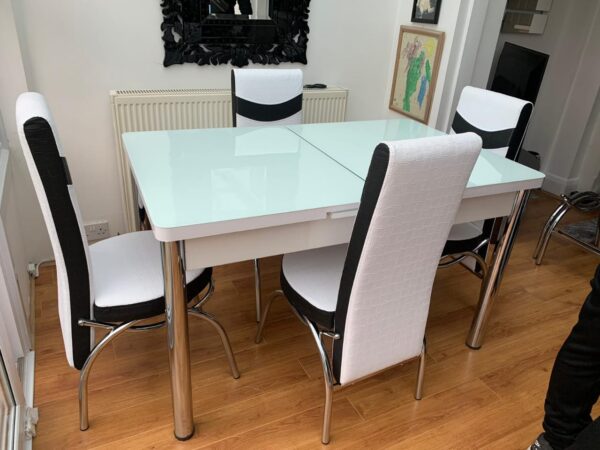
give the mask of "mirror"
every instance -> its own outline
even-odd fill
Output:
[[[241,67],[251,62],[263,64],[278,64],[282,62],[298,62],[306,64],[306,47],[308,40],[308,5],[310,0],[163,0],[162,9],[164,18],[162,27],[165,50],[164,67],[189,62],[201,65],[210,64],[230,64]]]
[[[265,20],[270,18],[270,7],[273,1],[269,0],[208,0],[208,15],[209,15],[215,18],[240,18]]]

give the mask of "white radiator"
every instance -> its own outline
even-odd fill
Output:
[[[119,172],[122,183],[122,198],[126,224],[130,232],[137,229],[137,201],[127,158],[122,145],[121,136],[123,132],[205,128],[232,127],[231,91],[227,89],[183,89],[181,90],[118,90],[110,92],[113,116]],[[346,105],[348,89],[330,88],[315,90],[305,90],[303,97],[303,113],[304,123],[341,122],[345,120]]]

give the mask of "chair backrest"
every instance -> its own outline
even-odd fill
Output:
[[[533,108],[532,103],[524,100],[488,90],[467,86],[462,91],[451,128],[452,132],[457,133],[473,132],[479,135],[483,142],[482,147],[512,160],[517,160]]]
[[[422,348],[433,282],[440,256],[459,207],[465,187],[481,149],[481,139],[473,133],[382,143],[375,149],[363,191],[342,274],[335,317],[335,330],[342,337],[334,342],[333,363],[334,374],[338,383],[345,384],[419,355]]]
[[[303,75],[301,69],[232,69],[231,77],[233,125],[237,127],[271,125],[290,125],[302,123],[302,107]]]
[[[29,92],[23,94],[18,98],[16,106],[16,117],[19,136],[24,155],[50,238],[55,259],[57,272],[58,298],[59,315],[67,359],[70,365],[80,369],[88,356],[92,342],[90,328],[80,327],[77,322],[81,318],[91,318],[93,291],[87,241],[82,223],[80,211],[72,184],[66,160],[57,136],[53,119],[43,96],[37,93]]]

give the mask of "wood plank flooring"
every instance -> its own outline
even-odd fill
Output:
[[[90,429],[79,432],[77,392],[78,372],[67,365],[58,321],[55,267],[44,268],[36,282],[36,373],[35,402],[39,409],[38,435],[33,442],[36,449],[83,448],[125,449],[144,448],[244,448],[319,448],[323,395],[321,367],[311,337],[282,300],[273,305],[262,345],[255,345],[253,264],[246,262],[215,268],[216,292],[206,308],[218,317],[229,333],[242,377],[237,380],[231,379],[218,337],[208,325],[190,317],[192,376],[196,434],[189,442],[177,442],[173,436],[165,330],[122,336],[105,350],[93,368],[90,383]],[[479,280],[458,266],[437,272],[428,327],[428,357],[423,401],[413,400],[416,365],[415,361],[392,369],[335,392],[331,448],[525,449],[541,430],[545,391],[556,352],[576,320],[577,313],[589,289],[589,280],[599,259],[557,238],[552,241],[543,265],[536,268],[531,257],[542,223],[558,203],[556,199],[537,192],[530,202],[492,316],[482,350],[469,350],[464,344],[477,299]],[[263,260],[264,294],[278,288],[279,257]],[[579,221],[586,216],[572,212],[567,221]]]

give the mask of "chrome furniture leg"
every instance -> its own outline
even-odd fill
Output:
[[[101,339],[88,356],[80,372],[79,393],[80,430],[84,431],[89,428],[88,411],[88,382],[90,371],[97,357],[109,343],[136,323],[138,321],[132,321],[114,327],[110,327],[111,331]],[[80,321],[80,326],[87,326],[89,325]]]
[[[258,326],[257,333],[255,339],[255,343],[260,343],[262,339],[262,335],[267,316],[271,306],[274,300],[277,296],[284,296],[283,291],[278,290],[270,295],[264,308],[263,313]]]
[[[175,437],[179,440],[187,440],[194,434],[189,339],[186,289],[185,278],[185,266],[183,242],[161,242],[161,248],[165,295],[168,348],[170,367],[174,425]]]
[[[508,218],[504,233],[499,244],[496,248],[492,264],[488,267],[488,271],[479,301],[476,313],[472,323],[466,343],[467,346],[473,349],[478,349],[481,347],[486,324],[489,318],[493,304],[499,288],[505,266],[510,255],[511,247],[513,245],[520,219],[523,213],[528,197],[529,191],[519,191],[516,196],[510,216]]]
[[[550,217],[546,223],[541,234],[533,256],[535,260],[536,265],[541,265],[542,262],[551,237],[556,227],[571,207],[567,202],[563,202],[554,212]]]
[[[423,384],[424,378],[426,351],[426,340],[424,339],[421,353],[419,359],[419,363],[417,376],[417,380],[415,394],[415,400],[421,400],[422,398]]]
[[[325,390],[325,404],[323,421],[321,442],[324,444],[328,444],[330,440],[330,431],[332,412],[333,392],[335,381],[327,353],[325,350],[322,339],[322,333],[317,329],[316,325],[311,322],[305,317],[303,317],[303,321],[309,328],[317,346],[321,360],[324,378]],[[335,335],[327,334],[333,337],[333,339],[339,338],[339,335]]]
[[[466,251],[466,252],[454,254],[445,255],[441,258],[449,258],[452,260],[445,262],[441,262],[438,264],[438,268],[447,268],[459,263],[463,264],[463,260],[467,257],[471,257],[480,265],[482,274],[480,275],[469,268],[467,269],[476,275],[484,279],[487,273],[488,265],[485,259],[479,254],[474,251]]]
[[[207,313],[194,308],[188,308],[188,313],[195,317],[197,317],[208,322],[215,328],[219,335],[221,339],[228,361],[232,375],[234,379],[238,379],[240,376],[230,343],[227,335],[224,329],[220,323],[211,315]]]
[[[260,267],[259,260],[254,258],[254,265],[255,287],[255,293],[256,315],[256,322],[260,322],[261,318],[261,288]]]

